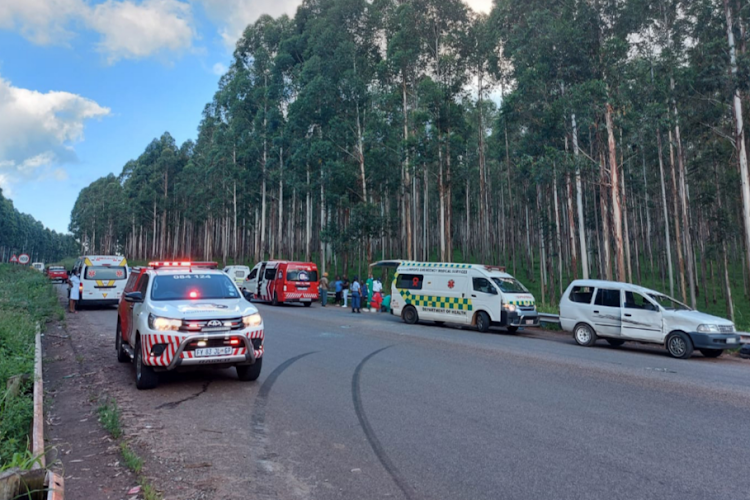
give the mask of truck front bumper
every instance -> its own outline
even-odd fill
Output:
[[[737,334],[710,334],[695,332],[690,332],[689,334],[695,348],[698,349],[729,349],[741,347],[741,336]]]

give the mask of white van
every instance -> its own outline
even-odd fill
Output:
[[[598,280],[575,280],[570,285],[560,301],[560,324],[564,331],[572,332],[577,343],[583,346],[592,346],[600,336],[613,346],[619,346],[628,340],[665,345],[669,353],[675,358],[688,359],[696,348],[705,356],[714,358],[720,356],[724,349],[738,347],[741,337],[735,333],[735,326],[731,321],[697,311],[662,293],[632,284]]]
[[[406,323],[413,324],[421,320],[429,320],[441,324],[446,322],[476,326],[479,331],[485,332],[492,326],[501,326],[513,333],[523,326],[539,326],[539,319],[533,295],[518,281],[501,267],[495,266],[471,264],[416,262],[403,261],[399,263],[392,287],[391,304],[392,314],[400,315]],[[372,266],[390,266],[394,261],[383,261]]]
[[[244,288],[244,283],[247,277],[250,273],[250,269],[248,266],[236,265],[228,266],[223,269],[223,272],[229,276],[241,289]]]
[[[43,272],[45,268],[45,264],[42,262],[35,262],[31,264],[31,266],[32,268],[37,270],[38,271]]]
[[[80,304],[117,304],[123,292],[129,272],[126,259],[122,256],[112,256],[93,255],[79,257],[73,269],[79,273],[81,283]]]

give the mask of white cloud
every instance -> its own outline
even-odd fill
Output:
[[[222,76],[226,73],[228,68],[222,63],[218,62],[213,66],[212,71],[213,73],[218,76]]]
[[[464,0],[467,5],[473,10],[477,12],[484,13],[488,13],[491,11],[493,2],[492,0]]]
[[[190,48],[196,35],[193,22],[191,5],[178,0],[107,0],[93,5],[92,0],[0,0],[0,29],[16,29],[25,37],[37,44],[67,44],[75,35],[71,28],[80,27],[99,33],[101,37],[98,47],[106,56],[110,63],[123,58],[143,58],[166,51],[177,51]]]
[[[301,4],[301,0],[192,0],[203,5],[208,16],[218,27],[220,36],[229,49],[233,49],[237,41],[241,36],[246,27],[257,20],[262,14],[267,14],[275,18],[285,14],[293,16],[296,11],[297,6]]]
[[[58,165],[77,161],[73,144],[83,140],[84,123],[88,120],[108,115],[110,110],[89,99],[68,92],[52,91],[46,93],[15,87],[9,82],[0,77],[0,185],[4,188],[14,182],[47,177],[64,178],[68,173]]]

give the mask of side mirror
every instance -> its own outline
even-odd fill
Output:
[[[126,302],[135,303],[142,303],[144,300],[142,293],[142,292],[138,291],[134,291],[136,292],[128,292],[124,294],[124,298]]]

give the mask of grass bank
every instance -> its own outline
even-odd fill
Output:
[[[35,333],[37,325],[55,317],[62,319],[64,314],[58,302],[53,288],[43,274],[27,267],[8,264],[0,264],[0,392],[0,456],[0,470],[11,464],[17,465],[28,461],[28,436],[33,416],[33,398],[31,392],[33,384]],[[11,385],[7,384],[10,379],[15,380]]]

